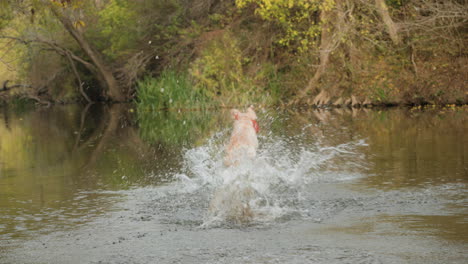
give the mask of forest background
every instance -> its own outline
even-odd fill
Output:
[[[464,104],[468,103],[467,78],[467,32],[468,8],[465,0],[157,0],[0,0],[0,101],[31,100],[41,104],[103,101],[120,102],[136,100],[140,109],[213,107],[252,104],[272,105],[301,103],[319,106],[326,105]]]

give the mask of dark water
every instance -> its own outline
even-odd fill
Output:
[[[222,167],[223,144],[228,139],[230,124],[226,111],[147,113],[138,114],[128,105],[101,106],[94,105],[89,107],[71,106],[46,109],[0,108],[0,263],[466,263],[468,248],[468,161],[468,111],[467,107],[449,108],[366,110],[346,109],[303,111],[266,109],[257,111],[261,128],[259,156],[255,162],[235,168]],[[233,209],[247,202],[254,215],[248,218]],[[208,207],[213,200],[223,201],[221,209],[214,211]],[[255,190],[246,197],[244,190]]]

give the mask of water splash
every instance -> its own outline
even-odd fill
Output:
[[[208,194],[203,206],[205,212],[202,226],[208,227],[226,224],[266,223],[294,215],[307,216],[310,209],[303,206],[301,200],[307,199],[309,186],[319,183],[326,183],[350,180],[360,177],[360,173],[351,173],[360,163],[355,151],[358,147],[366,145],[364,141],[360,140],[334,146],[326,146],[319,142],[314,142],[304,145],[301,138],[267,137],[259,137],[261,146],[256,159],[242,161],[239,166],[227,167],[223,166],[223,146],[221,138],[225,137],[225,132],[220,132],[212,137],[205,145],[185,150],[183,171],[176,175],[176,185],[173,191],[181,194],[196,195],[200,193]]]

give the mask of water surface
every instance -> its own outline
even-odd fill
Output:
[[[468,228],[467,191],[468,117],[466,108],[444,109],[307,110],[260,109],[258,113],[261,130],[259,137],[260,146],[257,159],[234,168],[226,168],[222,165],[223,147],[230,133],[230,122],[227,111],[178,111],[136,114],[130,105],[105,106],[94,105],[87,107],[73,106],[31,109],[2,108],[0,118],[0,263],[286,263],[466,263]],[[250,215],[243,214],[245,205],[249,207]]]

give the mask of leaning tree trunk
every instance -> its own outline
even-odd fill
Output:
[[[98,79],[106,86],[107,90],[107,96],[113,101],[118,101],[120,102],[125,100],[125,97],[119,87],[118,83],[112,73],[108,68],[98,52],[93,49],[90,44],[86,39],[81,32],[76,29],[70,19],[65,16],[59,11],[54,7],[50,8],[54,14],[58,19],[67,31],[76,41],[80,47],[85,53],[96,67],[97,71]]]
[[[320,14],[320,19],[323,23],[321,30],[320,49],[319,54],[319,58],[320,62],[319,66],[315,72],[313,77],[309,80],[308,84],[299,94],[299,98],[302,98],[306,96],[308,92],[313,91],[317,88],[320,79],[325,72],[329,63],[330,55],[333,50],[337,45],[343,35],[346,34],[347,28],[344,26],[345,22],[345,14],[343,10],[343,6],[338,0],[336,3],[336,8],[329,10],[323,10]]]
[[[391,39],[394,44],[399,45],[401,42],[400,38],[398,34],[398,30],[397,26],[392,19],[389,13],[388,8],[385,2],[385,0],[375,0],[375,4],[377,9],[377,11],[381,17],[387,29]]]
[[[332,28],[330,20],[331,16],[331,10],[327,11],[322,11],[320,14],[320,21],[326,22],[322,26],[321,34],[320,43],[319,57],[320,63],[313,77],[309,80],[308,84],[299,94],[299,98],[304,98],[309,91],[313,91],[316,87],[319,80],[323,73],[324,73],[329,61],[329,56],[331,51],[332,45]]]

